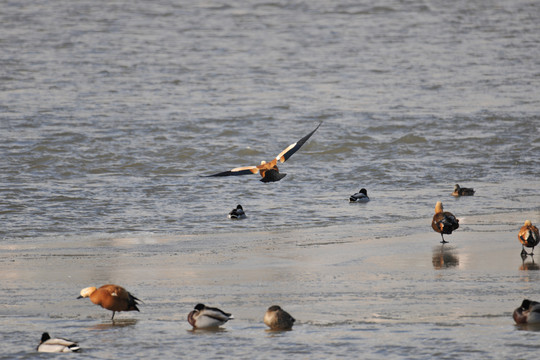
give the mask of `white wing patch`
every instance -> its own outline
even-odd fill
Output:
[[[290,150],[295,147],[297,143],[296,142],[290,145],[278,155],[276,156],[276,160],[280,161],[281,163],[285,162],[284,155]]]

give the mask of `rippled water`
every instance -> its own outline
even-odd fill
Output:
[[[67,245],[137,238],[142,242],[159,243],[161,237],[206,236],[236,232],[289,231],[313,229],[330,243],[339,243],[344,233],[371,239],[430,233],[430,218],[437,199],[462,219],[462,234],[514,231],[527,215],[535,223],[540,223],[540,129],[540,4],[535,1],[384,1],[380,2],[282,1],[176,2],[164,1],[2,1],[0,10],[0,242],[6,251],[18,243],[25,250],[65,239]],[[202,178],[209,174],[270,159],[320,124],[324,123],[303,148],[279,168],[289,175],[278,183],[262,184],[257,176]],[[311,358],[349,355],[358,348],[344,346],[358,331],[350,329],[344,315],[344,325],[328,325],[329,331],[302,329],[306,339],[338,331],[335,346],[298,349],[291,344],[291,353]],[[430,342],[425,328],[388,321],[389,335],[412,332],[406,341]],[[477,189],[474,198],[455,199],[449,196],[455,183]],[[369,204],[347,204],[347,196],[365,186],[372,200]],[[225,215],[240,202],[249,216],[241,223],[230,222]],[[410,357],[434,356],[426,343],[411,350]],[[245,334],[238,354],[251,354],[251,337]],[[173,251],[202,253],[205,247],[180,245]],[[136,350],[139,354],[156,354],[152,344]],[[375,348],[372,357],[400,354]],[[370,323],[360,334],[382,331]],[[209,243],[222,246],[217,239]]]

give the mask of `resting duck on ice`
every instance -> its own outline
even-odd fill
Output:
[[[296,321],[288,312],[284,311],[281,307],[277,305],[272,305],[274,306],[269,307],[264,316],[263,320],[266,325],[272,330],[290,330],[293,326],[294,322]]]
[[[520,307],[516,308],[513,313],[513,318],[517,324],[540,324],[540,303],[528,299],[524,299]]]
[[[229,320],[234,319],[233,315],[225,312],[217,308],[212,307],[208,307],[200,303],[195,306],[195,309],[188,314],[188,322],[195,328],[201,329],[206,328],[215,328],[220,326],[224,324]]]
[[[275,182],[280,180],[287,175],[283,173],[280,173],[277,164],[278,161],[283,163],[302,147],[307,140],[312,136],[322,123],[322,121],[313,131],[296,142],[290,145],[280,153],[272,160],[270,162],[262,161],[260,165],[256,166],[249,166],[234,168],[230,170],[210,175],[207,177],[232,176],[254,174],[260,173],[261,177],[260,181],[265,182]]]
[[[475,191],[473,188],[462,188],[458,185],[460,184],[456,184],[454,188],[454,193],[453,191],[452,195],[457,197],[462,196],[470,196],[474,195]]]
[[[75,342],[66,339],[60,338],[51,338],[48,332],[43,332],[40,343],[37,347],[38,352],[56,353],[65,352],[76,352],[80,350],[79,345]]]
[[[443,234],[451,234],[455,230],[459,228],[459,221],[452,213],[443,211],[443,207],[442,202],[438,201],[435,207],[435,214],[432,221],[432,228],[437,232],[441,234],[442,239],[441,243],[448,243],[444,239]]]
[[[364,188],[362,188],[356,193],[350,196],[349,201],[352,202],[367,202],[370,200],[367,194],[367,190]]]
[[[244,219],[247,217],[241,205],[237,205],[237,207],[229,212],[228,217],[228,218],[232,219],[236,219],[241,220],[239,219]]]

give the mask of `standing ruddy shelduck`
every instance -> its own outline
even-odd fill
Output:
[[[241,220],[239,219],[244,219],[247,217],[241,205],[237,205],[237,207],[229,212],[228,217],[228,218],[232,219],[236,219]]]
[[[517,324],[540,324],[540,303],[526,299],[522,303],[520,307],[516,308],[513,313],[513,318]]]
[[[287,175],[283,173],[280,173],[277,164],[278,161],[283,163],[302,147],[305,142],[312,136],[322,123],[322,121],[313,131],[298,141],[290,145],[280,153],[272,160],[270,162],[262,161],[260,165],[256,166],[252,166],[240,167],[211,175],[207,175],[210,177],[243,175],[260,173],[261,177],[260,181],[265,182],[275,182],[280,180]]]
[[[364,188],[362,188],[356,193],[350,196],[349,201],[352,202],[367,202],[370,200],[367,194],[367,190]]]
[[[138,301],[141,301],[122,287],[115,285],[109,284],[101,286],[98,290],[96,287],[88,287],[81,290],[80,295],[77,299],[89,297],[93,303],[113,312],[111,319],[112,321],[114,318],[115,312],[128,311],[140,311],[137,307]]]
[[[78,344],[70,340],[65,339],[61,338],[51,338],[48,332],[43,332],[40,343],[37,347],[38,352],[56,353],[65,352],[76,352],[80,350],[80,348]]]
[[[452,194],[452,195],[457,197],[462,196],[470,196],[474,195],[475,191],[474,189],[470,188],[462,188],[458,185],[460,184],[455,184],[454,190]]]
[[[195,306],[195,309],[188,314],[188,322],[195,328],[201,329],[208,328],[215,328],[220,326],[224,324],[229,320],[234,319],[233,315],[229,313],[226,313],[219,309],[218,308],[208,307],[200,303]]]
[[[274,305],[269,307],[264,316],[263,322],[272,330],[290,330],[293,326],[295,320],[290,314],[285,311],[278,305]]]
[[[459,221],[452,213],[448,212],[443,212],[443,207],[442,202],[438,201],[435,207],[435,214],[432,221],[432,228],[437,232],[441,234],[442,239],[441,243],[448,243],[444,239],[443,234],[451,234],[455,230],[459,228]]]
[[[524,259],[527,255],[534,255],[533,253],[534,247],[538,245],[540,241],[539,231],[537,227],[533,225],[530,220],[526,220],[524,224],[521,228],[518,234],[518,238],[522,245],[522,250],[521,254]],[[524,247],[528,247],[532,248],[531,253],[529,254],[526,252]]]

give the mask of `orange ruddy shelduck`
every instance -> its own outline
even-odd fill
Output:
[[[528,255],[534,255],[533,253],[534,247],[538,245],[540,241],[539,231],[537,227],[533,225],[530,220],[526,220],[524,224],[521,228],[518,234],[518,238],[522,245],[522,250],[521,254],[524,259]],[[528,247],[532,248],[531,252],[530,254],[526,252],[524,247]]]
[[[438,201],[435,207],[435,214],[432,221],[432,228],[437,232],[441,234],[442,239],[441,243],[448,243],[444,239],[443,234],[451,234],[453,230],[459,229],[459,221],[452,213],[443,211],[443,207],[442,202]]]
[[[280,173],[277,164],[278,161],[283,163],[302,147],[305,142],[312,136],[322,123],[322,121],[313,131],[298,141],[290,145],[279,154],[272,160],[270,162],[262,161],[260,165],[256,166],[252,166],[240,167],[211,175],[208,175],[208,177],[243,175],[260,173],[262,179],[259,181],[266,182],[275,182],[280,180],[287,175]]]
[[[115,285],[110,284],[101,286],[98,290],[96,287],[88,287],[81,290],[80,295],[77,299],[89,297],[93,303],[113,312],[111,320],[114,319],[115,312],[126,311],[140,311],[137,307],[138,301],[141,301],[122,287]]]

